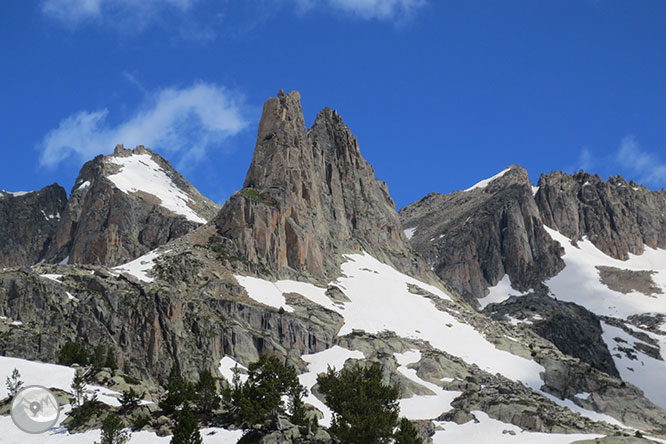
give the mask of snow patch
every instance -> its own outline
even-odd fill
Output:
[[[222,375],[230,384],[233,383],[233,377],[234,375],[233,370],[237,365],[238,368],[246,371],[247,368],[233,359],[233,358],[229,356],[224,356],[220,361],[219,370]],[[243,373],[239,373],[240,381],[244,383],[248,379],[248,375]]]
[[[293,308],[286,304],[286,300],[283,294],[288,292],[287,287],[290,283],[295,283],[295,281],[282,281],[272,282],[249,276],[234,275],[239,284],[245,288],[249,297],[265,305],[280,309],[281,308],[289,312],[294,312]]]
[[[185,216],[188,220],[205,225],[207,221],[198,215],[187,204],[192,201],[189,195],[175,185],[171,179],[166,173],[152,158],[149,154],[134,154],[127,157],[107,157],[108,162],[121,166],[120,172],[107,177],[119,189],[126,193],[131,193],[141,191],[154,195],[161,200],[161,206],[170,211]]]
[[[156,258],[165,253],[167,253],[171,250],[167,250],[163,252],[158,252],[157,250],[153,250],[145,255],[125,264],[117,266],[112,269],[119,273],[124,272],[134,276],[138,279],[144,282],[153,282],[155,278],[149,277],[147,273],[154,267]]]
[[[513,168],[509,167],[497,174],[487,179],[481,181],[477,183],[471,187],[463,191],[466,191],[464,192],[470,191],[476,189],[481,189],[485,188],[493,181],[503,176]]]
[[[62,274],[42,274],[39,276],[59,283],[63,283],[59,280],[64,276]]]
[[[25,191],[11,192],[4,190],[0,190],[0,192],[10,195],[14,197],[18,197],[34,192],[32,191]]]
[[[483,298],[477,299],[482,309],[488,305],[492,303],[500,303],[506,300],[513,295],[519,296],[521,295],[512,289],[509,275],[505,274],[503,278],[493,287],[489,287],[489,294]],[[510,294],[513,292],[515,294]]]
[[[404,230],[404,233],[408,240],[411,240],[417,228],[418,227],[414,227],[412,228],[408,228]]]
[[[84,188],[90,187],[91,183],[90,181],[85,181],[75,189],[75,192],[81,190],[86,189]]]

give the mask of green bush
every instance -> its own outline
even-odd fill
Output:
[[[326,374],[319,375],[318,379],[319,389],[325,396],[325,402],[333,412],[333,421],[329,430],[334,436],[343,443],[366,444],[383,444],[388,443],[398,422],[399,410],[398,400],[400,391],[398,385],[383,385],[382,380],[382,371],[378,363],[366,368],[358,365],[350,369],[344,368],[339,373],[329,367]]]
[[[128,442],[130,438],[130,434],[124,430],[125,424],[117,414],[111,413],[103,420],[101,431],[101,439],[100,444],[124,444]]]
[[[58,363],[64,365],[70,366],[76,364],[86,366],[90,361],[90,356],[84,344],[76,342],[67,341],[62,347],[58,355]]]
[[[423,440],[419,437],[416,429],[414,425],[406,418],[402,418],[400,422],[397,430],[394,435],[395,444],[423,444]]]
[[[149,425],[152,421],[152,419],[150,415],[146,414],[141,414],[137,416],[136,416],[133,421],[131,427],[132,431],[138,431],[142,429],[147,425]]]
[[[68,427],[71,430],[79,427],[88,422],[88,420],[94,416],[100,416],[107,408],[103,403],[94,398],[86,400],[79,406],[75,407],[70,411],[69,415],[72,419]]]

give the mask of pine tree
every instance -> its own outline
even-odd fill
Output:
[[[121,405],[123,412],[131,413],[135,409],[137,408],[141,400],[145,396],[145,392],[141,394],[137,393],[131,386],[130,389],[126,391],[123,391],[120,400]]]
[[[71,385],[72,390],[75,397],[76,406],[81,406],[84,400],[85,402],[84,396],[84,392],[86,384],[81,371],[77,369]]]
[[[117,365],[115,357],[113,351],[111,347],[108,347],[108,349],[105,361],[104,367],[109,368],[112,370],[116,370],[118,368]]]
[[[199,379],[196,385],[196,400],[197,398],[199,412],[204,413],[209,413],[220,407],[220,397],[217,391],[217,387],[216,382],[209,370],[202,370],[199,375]]]
[[[398,429],[394,434],[395,444],[423,444],[423,440],[419,437],[416,429],[414,425],[408,419],[403,417],[400,422]]]
[[[296,371],[293,367],[282,364],[276,356],[263,355],[257,362],[251,363],[248,367],[248,378],[245,383],[236,387],[232,391],[232,402],[237,408],[236,422],[241,426],[247,429],[259,424],[270,429],[276,429],[278,425],[278,416],[287,413],[283,397],[287,396],[292,412],[299,403],[305,390],[298,380]]]
[[[203,442],[199,429],[197,420],[189,406],[189,402],[185,402],[184,406],[178,415],[178,418],[170,444],[202,444]]]
[[[10,398],[14,398],[18,393],[21,389],[24,383],[20,378],[20,374],[18,369],[14,368],[10,377],[7,377],[6,382],[7,391]]]
[[[131,436],[126,430],[124,430],[125,425],[120,417],[116,414],[110,413],[104,420],[102,424],[101,435],[101,440],[100,444],[124,444],[128,442]]]
[[[95,347],[91,363],[95,369],[100,369],[104,367],[106,351],[105,345],[100,344]]]
[[[164,398],[159,403],[160,408],[167,413],[172,413],[179,407],[188,401],[194,399],[194,388],[192,384],[183,379],[176,363],[174,363],[171,369],[167,382],[167,392]]]
[[[383,385],[382,380],[382,370],[378,364],[365,368],[358,365],[351,369],[345,368],[338,373],[329,367],[328,372],[318,377],[319,390],[325,395],[325,402],[333,412],[333,421],[329,430],[335,437],[343,443],[366,444],[381,444],[388,443],[398,422],[399,407],[398,403],[399,393],[399,385]]]

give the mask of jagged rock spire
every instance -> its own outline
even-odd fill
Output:
[[[216,218],[218,232],[231,243],[236,255],[247,259],[251,263],[262,264],[278,276],[304,272],[314,277],[325,277],[337,272],[338,253],[363,249],[406,270],[415,266],[393,202],[384,183],[374,178],[374,170],[362,157],[356,139],[337,113],[328,108],[321,111],[310,129],[306,130],[298,92],[280,92],[277,97],[269,99],[264,106],[253,159],[242,190],[233,195]]]

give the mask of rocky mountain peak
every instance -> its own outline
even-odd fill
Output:
[[[654,248],[666,248],[666,201],[663,196],[663,191],[652,191],[633,182],[628,183],[624,178],[618,175],[605,181],[598,176],[581,171],[571,175],[558,171],[542,174],[539,180],[539,189],[535,197],[544,222],[547,226],[560,232],[575,242],[587,236],[594,245],[606,254],[618,259],[628,259],[629,253],[641,254],[646,246]]]
[[[356,139],[337,113],[327,108],[321,111],[310,129],[306,129],[298,92],[280,93],[266,102],[259,127],[256,147],[243,189],[233,195],[216,218],[217,227],[231,256],[244,257],[279,276],[304,273],[316,278],[330,276],[337,272],[339,258],[334,254],[363,249],[400,267],[414,267],[410,249],[402,232],[398,216],[385,184],[374,177],[374,169],[362,158]]]
[[[171,240],[179,237],[213,218],[220,207],[203,196],[162,157],[141,145],[129,150],[122,145],[117,145],[112,155],[101,155],[83,165],[72,191],[55,238],[46,255],[46,261],[115,265],[131,260]]]
[[[413,247],[424,256],[437,275],[472,304],[487,294],[488,288],[497,284],[505,275],[509,276],[512,286],[521,290],[542,289],[542,281],[560,271],[564,265],[560,257],[561,251],[559,244],[551,239],[544,229],[539,210],[534,200],[532,187],[526,169],[517,165],[511,165],[494,176],[479,182],[468,189],[447,194],[433,193],[401,210],[400,217]]]

